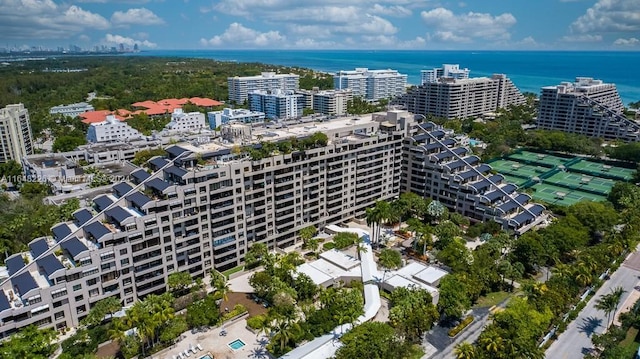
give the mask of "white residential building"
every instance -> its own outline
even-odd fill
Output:
[[[304,96],[304,107],[312,109],[317,113],[320,113],[330,115],[343,115],[347,113],[347,103],[353,99],[353,93],[351,89],[339,90],[320,90],[315,88],[312,90],[300,90],[296,92]]]
[[[12,104],[0,109],[0,164],[12,160],[16,161],[20,163],[22,158],[27,155],[33,154],[33,138],[31,130],[29,115],[28,111],[23,104]]]
[[[96,123],[92,123],[89,127],[87,134],[87,141],[93,143],[124,141],[135,140],[143,137],[141,133],[124,122],[122,122],[112,115],[108,115],[104,121]]]
[[[625,141],[640,141],[640,124],[632,120],[626,118],[623,114],[624,107],[616,88],[615,84],[608,83],[588,77],[577,77],[574,83],[564,82],[559,85],[543,87],[541,92],[538,113],[537,124],[540,129],[555,130],[581,134],[591,137],[597,137],[609,140],[619,139]]]
[[[403,95],[406,91],[407,83],[407,75],[398,73],[398,71],[389,69],[385,70],[370,70],[366,68],[357,68],[352,71],[341,71],[334,75],[334,85],[335,89],[351,89],[354,97],[361,97],[369,101],[377,101],[383,99],[388,99]]]
[[[421,84],[437,82],[439,78],[451,78],[460,80],[469,78],[470,71],[468,68],[460,69],[459,64],[445,64],[440,68],[435,68],[431,70],[421,70]]]
[[[267,118],[274,119],[289,119],[300,118],[303,114],[304,96],[300,94],[297,94],[292,91],[272,90],[274,91],[254,91],[249,94],[249,106],[252,111],[263,112]]]
[[[192,112],[186,113],[180,108],[176,108],[172,114],[171,120],[165,127],[163,131],[166,132],[187,132],[196,133],[201,131],[207,129],[206,125],[205,114],[198,112]]]
[[[228,83],[229,101],[241,104],[248,100],[248,93],[255,91],[269,91],[278,89],[284,91],[294,91],[299,89],[299,75],[295,74],[277,74],[274,72],[264,72],[257,76],[233,77],[228,77]]]
[[[428,115],[451,119],[457,118],[461,119],[481,116],[512,105],[519,105],[525,102],[524,96],[505,74],[495,74],[490,77],[460,79],[441,77],[435,82],[427,82],[413,89],[394,103],[403,104],[408,111],[418,114]]]
[[[76,103],[67,105],[63,105],[55,106],[50,109],[50,114],[60,114],[66,116],[72,117],[76,117],[85,112],[94,111],[94,107],[92,105],[85,102]]]
[[[219,126],[230,123],[243,123],[248,124],[263,123],[265,119],[265,113],[261,112],[244,109],[240,109],[224,108],[222,111],[208,112],[207,115],[209,122],[210,129],[215,129]]]

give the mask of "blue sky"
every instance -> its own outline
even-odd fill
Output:
[[[49,47],[76,45],[87,48],[97,45],[117,46],[121,43],[130,48],[135,42],[143,49],[409,49],[440,50],[454,49],[546,50],[640,50],[640,0],[469,0],[465,1],[411,0],[159,0],[0,0],[0,47],[44,46]]]

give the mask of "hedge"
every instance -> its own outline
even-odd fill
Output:
[[[460,323],[455,327],[451,329],[448,333],[449,337],[454,337],[458,334],[470,324],[473,322],[474,318],[473,316],[469,315]]]

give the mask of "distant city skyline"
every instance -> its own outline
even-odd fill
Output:
[[[305,0],[229,0],[207,1],[190,0],[176,1],[148,0],[0,0],[0,48],[11,49],[41,48],[46,49],[68,48],[73,45],[85,50],[106,47],[131,48],[137,43],[141,50],[150,49],[402,49],[429,50],[640,50],[640,2],[636,0],[525,0],[497,1],[363,0],[349,2],[334,0],[320,2]]]

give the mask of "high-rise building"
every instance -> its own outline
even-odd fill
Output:
[[[505,108],[511,105],[517,105],[525,103],[525,98],[506,75],[500,74],[494,74],[491,78],[486,77],[461,79],[442,77],[435,82],[427,82],[415,88],[394,102],[404,105],[408,111],[418,114],[429,115],[451,119],[456,118],[466,118],[478,116],[494,112],[500,108]]]
[[[0,339],[30,324],[59,330],[77,325],[88,313],[93,304],[102,298],[115,296],[127,306],[150,294],[166,291],[169,274],[180,271],[200,279],[213,268],[222,271],[242,264],[247,251],[254,243],[265,243],[269,249],[288,248],[301,241],[298,234],[301,228],[313,225],[320,228],[365,215],[365,210],[379,200],[388,200],[399,194],[401,179],[401,143],[412,125],[414,115],[397,110],[386,114],[375,114],[288,126],[283,129],[230,125],[229,131],[222,130],[225,141],[202,144],[183,143],[167,148],[168,158],[153,157],[146,167],[131,171],[130,180],[113,185],[112,193],[97,195],[89,206],[73,213],[74,220],[54,225],[51,236],[33,239],[27,252],[14,254],[6,260],[7,276],[0,278]],[[241,144],[258,146],[263,139],[275,142],[307,139],[318,132],[326,134],[326,142],[320,140],[300,150],[252,160],[231,150]]]
[[[588,77],[577,77],[574,83],[564,82],[559,85],[543,87],[541,91],[538,112],[537,124],[540,129],[555,130],[581,134],[591,137],[596,137],[608,140],[640,141],[640,124],[623,116],[624,107],[616,88],[615,84],[608,83]]]
[[[421,70],[421,84],[437,82],[441,77],[447,78],[451,78],[460,80],[469,78],[470,71],[468,68],[460,69],[458,64],[445,64],[440,68],[435,68],[431,70]]]
[[[389,69],[385,70],[370,70],[366,68],[356,68],[355,70],[347,71],[340,71],[334,75],[334,85],[335,89],[350,89],[355,97],[360,97],[369,101],[378,101],[382,99],[392,99],[405,93],[407,86],[407,75],[398,73],[398,71]]]
[[[235,77],[228,77],[228,85],[229,101],[241,104],[248,100],[248,93],[255,91],[270,91],[274,90],[291,91],[299,90],[299,75],[293,74],[277,74],[274,72],[264,72],[257,76]]]
[[[317,113],[332,115],[343,115],[347,113],[347,103],[353,99],[353,93],[350,89],[342,90],[320,90],[316,88],[312,90],[299,90],[295,92],[304,96],[304,108],[308,108],[312,109]]]
[[[266,118],[275,119],[292,119],[302,117],[304,105],[304,96],[291,91],[274,90],[270,91],[251,91],[248,96],[249,106],[251,111],[264,113]]]
[[[23,104],[12,104],[0,109],[0,164],[12,160],[20,163],[22,158],[27,155],[33,154],[33,139],[28,111]]]

